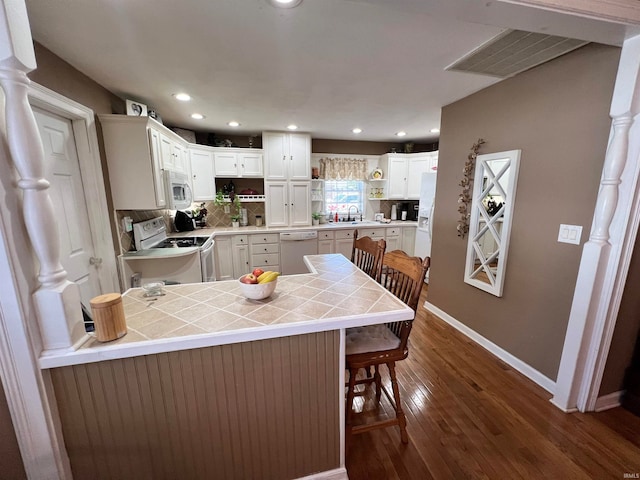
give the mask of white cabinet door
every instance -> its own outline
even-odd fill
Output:
[[[290,220],[290,226],[307,226],[311,224],[310,182],[289,182],[289,204],[290,212],[289,216]]]
[[[164,182],[164,171],[162,162],[160,140],[160,133],[155,130],[150,128],[148,131],[149,133],[149,138],[151,149],[151,156],[153,175],[156,204],[157,207],[161,208],[166,206],[166,192]]]
[[[411,256],[415,256],[415,249],[416,227],[403,227],[402,230],[402,244],[401,249]]]
[[[174,171],[183,173],[188,174],[188,150],[186,146],[173,141],[173,153]]]
[[[233,261],[234,279],[238,279],[245,274],[250,273],[249,254],[249,245],[233,245]]]
[[[318,254],[330,254],[334,253],[334,240],[318,240]]]
[[[288,149],[285,145],[288,138],[285,133],[271,132],[263,132],[263,147],[265,162],[265,180],[278,180],[282,181],[287,180],[287,171],[286,167],[288,158]]]
[[[234,278],[231,237],[227,236],[220,236],[215,238],[215,251],[216,273],[216,280],[229,280]]]
[[[402,157],[389,157],[388,161],[388,165],[387,198],[392,199],[406,199],[407,172],[407,159]]]
[[[347,259],[351,258],[353,247],[353,239],[335,239],[335,253],[339,253],[344,255]]]
[[[311,140],[309,134],[288,134],[289,138],[289,159],[290,161],[288,177],[289,180],[311,180],[311,169],[310,165],[311,149]]]
[[[422,174],[430,171],[431,159],[431,155],[426,155],[424,156],[418,156],[410,158],[408,162],[407,189],[405,198],[410,199],[419,199],[420,194]]]
[[[263,177],[264,173],[263,164],[263,158],[262,154],[252,153],[239,153],[237,156],[239,167],[239,172],[242,177]]]
[[[277,226],[289,226],[288,186],[287,182],[265,182],[265,194],[266,200],[265,207],[266,221],[267,225],[272,227]]]
[[[222,153],[218,152],[214,152],[215,177],[238,177],[238,168],[236,154],[232,152],[226,152]]]
[[[215,188],[215,182],[213,152],[202,149],[190,148],[190,158],[193,193],[193,201],[204,201],[214,199],[216,195]]]
[[[164,168],[171,171],[175,170],[174,154],[173,147],[173,142],[167,136],[160,134],[160,148],[161,156]]]
[[[310,164],[311,154],[311,139],[309,134],[293,134],[278,132],[263,132],[263,147],[265,158],[265,176],[267,180],[311,180]]]

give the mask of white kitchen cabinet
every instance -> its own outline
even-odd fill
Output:
[[[401,249],[411,256],[415,256],[415,245],[416,231],[416,227],[402,227],[401,245]]]
[[[160,135],[160,149],[164,168],[168,170],[188,174],[188,152],[186,143],[180,139],[170,135],[169,133],[162,132]]]
[[[311,139],[309,134],[276,132],[264,132],[262,137],[265,162],[265,179],[269,180],[284,181],[288,180],[293,181],[307,181],[311,179]]]
[[[252,270],[250,267],[249,254],[248,235],[236,235],[231,238],[232,248],[233,266],[234,278],[237,279],[243,275],[248,273]]]
[[[214,199],[216,195],[215,186],[215,181],[213,157],[213,153],[211,150],[204,148],[191,147],[189,150],[192,184],[193,196],[193,201],[205,201]]]
[[[348,259],[352,259],[351,258],[353,247],[353,238],[354,230],[350,229],[341,229],[335,231],[335,243],[334,245],[335,249],[334,253],[339,253],[343,255]]]
[[[166,198],[164,180],[164,161],[162,153],[164,139],[172,139],[173,133],[149,117],[138,117],[122,115],[99,115],[103,136],[114,210],[153,210],[166,207]],[[176,134],[173,141],[180,142]]]
[[[386,227],[377,227],[375,228],[358,228],[358,238],[361,238],[365,236],[369,236],[372,240],[376,241],[380,239],[385,239],[385,233]]]
[[[215,238],[215,251],[216,273],[216,280],[229,280],[234,278],[232,250],[231,236],[220,236]]]
[[[264,173],[263,166],[263,158],[262,153],[256,151],[244,152],[239,149],[232,150],[228,149],[219,149],[223,151],[214,150],[214,157],[215,175],[218,177],[230,177],[234,178],[251,177],[263,177]]]
[[[387,154],[382,157],[382,164],[386,161],[387,171],[387,199],[419,199],[421,183],[422,173],[432,171],[437,165],[438,152],[425,152],[427,153],[409,154]]]
[[[267,219],[267,225],[271,227],[294,226],[308,226],[311,222],[310,182],[265,182],[265,211]]]
[[[386,247],[386,251],[400,250],[404,250],[402,247],[402,232],[400,227],[391,227],[384,229],[386,230],[385,235]]]
[[[318,254],[328,254],[335,253],[335,239],[333,231],[319,230],[318,233]]]
[[[260,268],[266,271],[280,271],[280,261],[279,234],[275,233],[255,234],[249,236],[251,263],[250,269]]]

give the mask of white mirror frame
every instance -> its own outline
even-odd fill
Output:
[[[511,228],[512,218],[521,150],[513,150],[502,152],[478,155],[476,159],[475,172],[465,270],[464,282],[499,297],[502,296]],[[493,216],[489,214],[484,206],[483,200],[496,188],[500,191],[503,201],[502,208]],[[480,242],[486,233],[491,235],[496,247],[489,255],[483,250],[483,246]],[[489,162],[504,161],[505,165],[497,171],[493,171],[489,166]],[[508,174],[506,189],[498,182],[504,174]],[[501,218],[501,228],[495,228]],[[481,276],[487,280],[479,279]]]

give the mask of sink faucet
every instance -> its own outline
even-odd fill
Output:
[[[355,222],[356,218],[354,216],[353,220],[350,215],[350,212],[351,208],[355,207],[356,209],[356,213],[359,213],[359,210],[357,206],[355,205],[350,205],[348,211],[348,216],[346,221],[349,221],[347,222],[354,220]]]

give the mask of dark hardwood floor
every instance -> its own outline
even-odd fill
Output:
[[[399,479],[465,479],[474,478],[497,479],[607,479],[640,478],[640,418],[621,408],[598,413],[563,413],[549,402],[550,394],[439,319],[420,307],[410,340],[409,358],[399,363],[397,368],[404,408],[408,422],[409,444],[403,445],[397,428],[387,428],[353,436],[348,449],[346,464],[350,480]],[[362,422],[369,416],[392,415],[393,411],[383,394],[380,409],[375,410],[373,388],[369,387],[354,403]],[[385,368],[382,376],[389,383]]]

